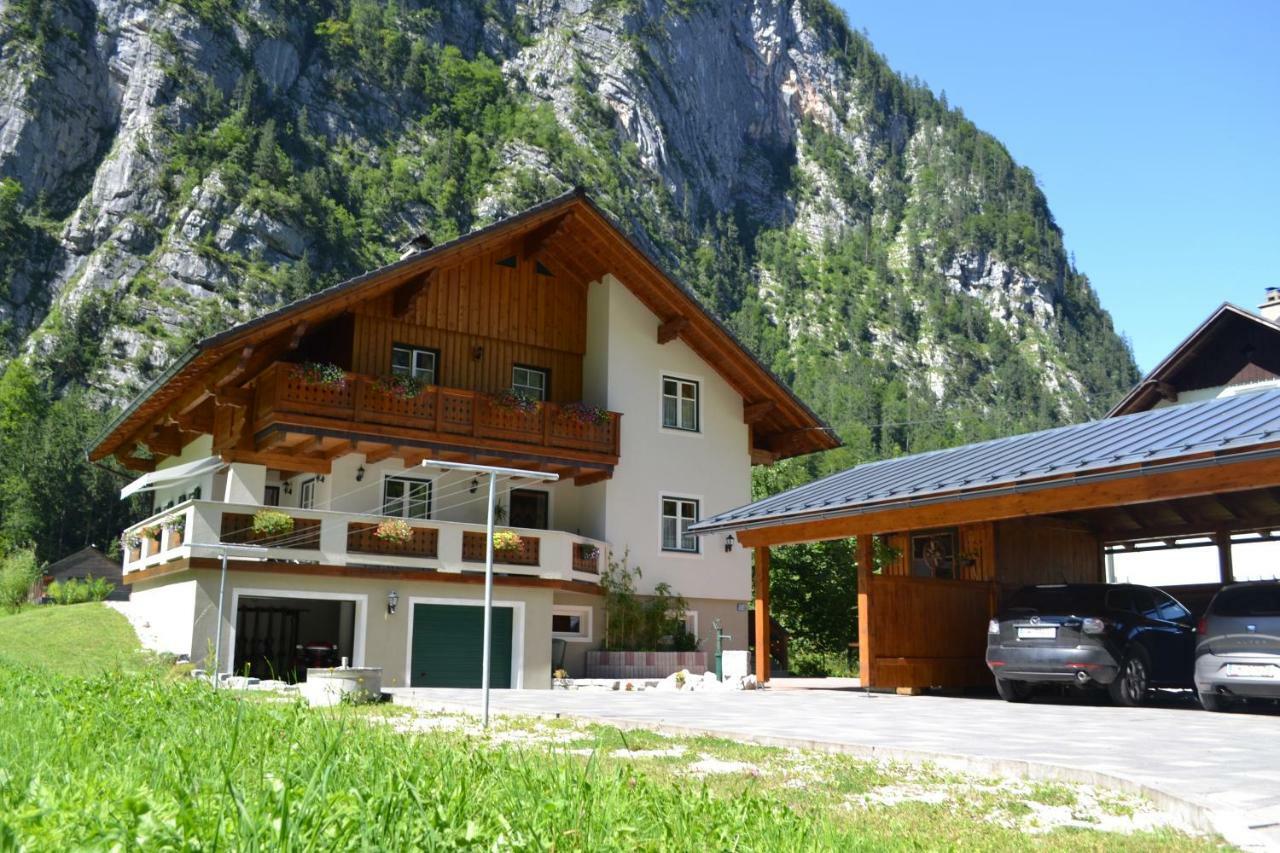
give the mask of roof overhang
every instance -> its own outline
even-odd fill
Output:
[[[388,294],[428,274],[431,270],[493,248],[498,241],[522,236],[571,214],[591,240],[591,248],[583,247],[583,255],[598,251],[611,261],[600,273],[613,272],[666,325],[715,369],[750,404],[765,400],[770,404],[754,428],[769,435],[774,457],[781,458],[840,446],[834,431],[765,366],[720,321],[703,308],[693,293],[669,275],[581,190],[574,190],[452,241],[427,249],[329,288],[198,342],[157,377],[148,388],[109,424],[88,451],[92,461],[132,448],[139,432],[176,405],[184,404],[183,395],[198,394],[235,370],[237,354],[288,335],[304,315],[313,326],[344,313],[352,304]]]

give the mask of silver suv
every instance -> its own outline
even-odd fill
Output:
[[[1267,581],[1236,584],[1224,587],[1215,595],[1199,624],[1194,677],[1201,706],[1210,711],[1224,710],[1237,698],[1280,698],[1280,582]]]

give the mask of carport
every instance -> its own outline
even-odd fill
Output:
[[[755,548],[755,633],[758,648],[767,648],[769,633],[768,563],[771,546],[850,537],[857,537],[858,647],[863,685],[880,688],[961,687],[991,683],[983,661],[986,624],[1005,594],[1027,583],[1104,582],[1107,549],[1176,548],[1212,540],[1219,553],[1219,583],[1180,592],[1194,611],[1221,584],[1232,580],[1232,542],[1273,536],[1280,528],[1280,390],[1269,390],[1162,408],[1034,433],[865,464],[708,519],[693,527],[698,534],[733,533],[743,546]],[[769,678],[769,655],[756,658],[757,678]]]

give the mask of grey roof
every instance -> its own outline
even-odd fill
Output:
[[[941,450],[863,464],[742,507],[710,517],[692,527],[696,533],[805,520],[810,517],[853,514],[899,505],[1015,490],[1052,477],[1051,485],[1067,485],[1101,476],[1101,472],[1121,466],[1171,464],[1192,454],[1239,452],[1274,443],[1280,452],[1280,388],[1180,405]]]

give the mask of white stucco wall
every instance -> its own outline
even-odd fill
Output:
[[[701,518],[750,501],[750,466],[747,425],[742,422],[742,398],[704,361],[679,339],[661,346],[656,341],[659,320],[619,280],[607,275],[603,282],[591,285],[588,303],[589,326],[585,392],[599,396],[590,401],[622,413],[621,458],[612,478],[603,483],[605,537],[618,555],[629,549],[631,565],[641,567],[640,592],[650,592],[657,583],[667,581],[675,592],[691,598],[746,599],[750,596],[751,554],[737,547],[725,554],[722,537],[703,537],[700,554],[669,553],[661,549],[661,500],[663,495],[698,499]],[[698,381],[700,396],[700,430],[695,433],[661,427],[661,382],[664,374]],[[598,368],[602,360],[606,368],[602,383]]]
[[[196,602],[197,582],[188,574],[184,580],[174,582],[163,579],[133,584],[130,599],[126,604],[131,621],[135,623],[139,638],[144,647],[152,651],[180,655],[191,655],[193,650],[193,616]]]
[[[202,499],[219,499],[223,495],[214,492],[214,473],[209,473],[199,478],[174,486],[158,489],[153,494],[153,509],[158,511],[166,506],[180,502],[183,495],[190,496],[198,486]],[[202,435],[187,444],[179,455],[168,457],[156,465],[157,470],[163,470],[207,458],[212,454],[212,435]]]

